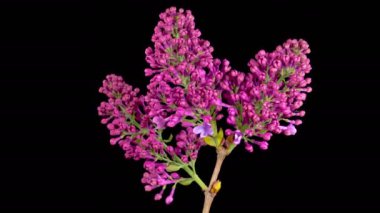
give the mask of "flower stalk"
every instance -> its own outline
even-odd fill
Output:
[[[219,174],[222,166],[223,162],[228,154],[227,150],[225,148],[221,147],[217,149],[217,157],[216,162],[211,179],[210,180],[209,185],[206,191],[204,191],[204,203],[202,213],[209,213],[214,199],[218,192],[220,188],[216,190],[212,190],[216,182],[217,184]]]

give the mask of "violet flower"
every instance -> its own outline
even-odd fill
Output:
[[[200,134],[200,138],[203,138],[207,136],[212,135],[214,134],[211,124],[207,122],[204,122],[204,123],[200,125],[193,128],[193,133],[196,134]]]
[[[237,130],[236,132],[235,130],[234,138],[234,142],[233,140],[234,144],[238,145],[239,143],[240,145],[241,138],[242,140],[243,134],[239,131],[241,130]]]
[[[159,116],[155,116],[154,118],[153,116],[152,122],[156,124],[158,130],[159,129],[164,129],[166,122],[166,120]]]

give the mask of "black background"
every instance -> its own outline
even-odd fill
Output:
[[[328,4],[319,2],[274,0],[249,3],[245,1],[218,2],[194,1],[143,1],[133,0],[116,2],[108,1],[8,1],[0,3],[0,95],[1,138],[0,159],[0,208],[93,209],[97,208],[122,209],[127,212],[139,212],[143,210],[176,212],[180,210],[199,213],[203,203],[203,195],[195,184],[188,187],[178,187],[173,205],[153,201],[154,192],[145,192],[140,181],[143,170],[140,163],[124,160],[121,149],[108,145],[109,136],[105,127],[100,124],[96,109],[97,105],[105,98],[96,91],[107,73],[121,74],[129,84],[143,88],[148,82],[142,70],[146,67],[144,51],[148,45],[160,12],[170,6],[182,7],[192,10],[203,38],[209,40],[215,49],[214,57],[229,58],[233,67],[248,72],[247,62],[260,49],[272,50],[288,38],[303,38],[309,42],[312,52],[310,56],[312,65],[313,90],[305,104],[307,114],[295,137],[274,136],[268,151],[250,154],[240,147],[226,160],[220,178],[224,185],[213,206],[214,212],[263,212],[270,209],[359,209],[380,208],[378,193],[380,189],[378,132],[379,104],[375,102],[379,96],[379,34],[374,31],[378,27],[376,7],[365,2]],[[208,180],[215,157],[212,149],[202,149],[198,162],[199,172],[203,179]]]

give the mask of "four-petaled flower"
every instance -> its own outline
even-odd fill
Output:
[[[193,133],[198,134],[200,134],[200,138],[203,138],[209,135],[213,135],[214,134],[211,124],[207,122],[205,122],[201,125],[197,126],[193,128]]]
[[[237,130],[238,131],[235,131],[234,137],[234,141],[233,141],[235,145],[236,143],[236,145],[240,144],[240,142],[242,138],[243,135],[242,134],[240,131],[241,130]]]
[[[157,127],[157,129],[163,129],[165,128],[166,120],[160,116],[155,116],[152,121],[154,122],[152,123],[155,123]]]

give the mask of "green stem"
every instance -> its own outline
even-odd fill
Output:
[[[195,171],[195,167],[194,166],[192,170],[188,165],[187,165],[184,163],[182,161],[176,154],[174,157],[174,161],[183,165],[182,169],[188,173],[191,178],[200,186],[203,191],[207,190],[208,188],[207,186],[200,178],[196,173]]]
[[[127,119],[129,119],[131,124],[133,124],[135,126],[139,129],[141,129],[140,124],[136,122],[135,118],[133,118],[135,117],[126,112],[125,108],[123,107],[125,106],[121,106],[121,105],[119,106],[122,111]]]
[[[194,180],[201,188],[204,191],[208,189],[207,185],[202,181],[196,173],[191,170],[193,169],[188,168],[190,167],[186,165],[186,166],[183,167],[183,168]]]

